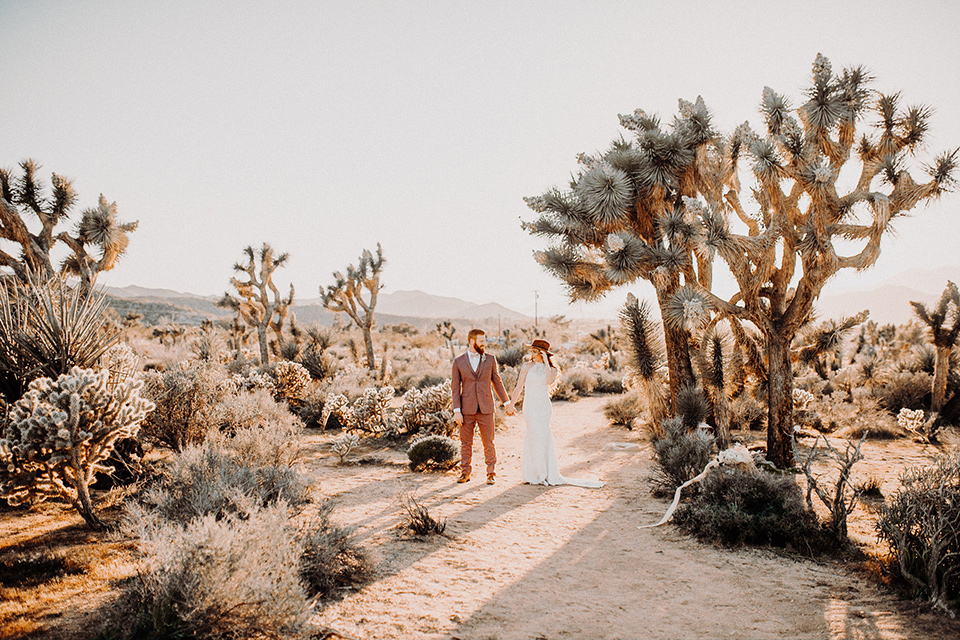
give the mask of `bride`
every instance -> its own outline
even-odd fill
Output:
[[[524,399],[522,410],[526,424],[522,468],[522,478],[525,483],[549,485],[573,485],[590,488],[601,488],[606,483],[590,480],[567,478],[561,475],[551,428],[552,407],[549,388],[560,372],[554,364],[549,342],[537,338],[530,346],[532,359],[522,365],[517,384],[510,399],[515,406],[523,391]]]

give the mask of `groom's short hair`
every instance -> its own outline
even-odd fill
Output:
[[[485,335],[484,331],[480,329],[471,329],[468,333],[467,337],[468,341],[468,345],[472,341],[478,336]]]

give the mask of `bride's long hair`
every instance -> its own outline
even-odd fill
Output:
[[[554,363],[552,354],[542,350],[534,347],[533,349],[540,354],[544,361],[547,366],[555,369],[559,372],[559,367]]]

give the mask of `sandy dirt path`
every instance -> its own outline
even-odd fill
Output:
[[[837,563],[794,559],[763,550],[729,550],[699,543],[670,526],[641,530],[636,525],[654,523],[664,512],[667,502],[651,497],[648,481],[652,467],[649,446],[635,433],[608,426],[602,414],[603,398],[587,398],[574,403],[556,403],[553,421],[563,475],[605,479],[604,489],[526,486],[519,481],[524,421],[515,416],[497,436],[499,480],[489,487],[476,474],[471,484],[456,484],[456,474],[410,473],[401,464],[406,457],[386,451],[376,451],[397,464],[338,466],[328,450],[329,434],[308,437],[304,469],[315,478],[322,494],[337,499],[336,520],[357,527],[357,534],[381,562],[376,581],[321,610],[317,622],[361,638],[900,638],[960,637],[960,626],[886,592],[876,584]],[[447,519],[447,536],[422,540],[406,536],[400,529],[399,496],[410,491],[435,515]],[[624,452],[605,449],[610,442],[640,443],[641,451]],[[478,441],[474,459],[482,459]]]

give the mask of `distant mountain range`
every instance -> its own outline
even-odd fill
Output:
[[[909,270],[874,286],[859,288],[855,285],[838,283],[833,287],[829,284],[814,306],[819,319],[849,317],[865,309],[870,309],[870,318],[879,323],[903,324],[915,318],[910,301],[920,301],[930,305],[937,303],[948,279],[960,284],[960,266]],[[479,304],[452,297],[436,296],[415,289],[379,294],[377,309],[378,321],[381,325],[407,323],[423,328],[431,328],[436,322],[449,319],[464,322],[499,320],[510,322],[533,321],[530,317],[496,303]],[[214,305],[221,296],[204,296],[165,289],[152,289],[132,285],[125,287],[106,287],[105,292],[111,297],[111,304],[122,316],[132,310],[142,313],[146,324],[156,324],[162,320],[186,324],[199,324],[203,319],[229,317],[230,313]],[[292,309],[301,323],[333,324],[334,314],[323,308],[319,298],[296,301]]]
[[[870,309],[870,319],[881,324],[891,323],[902,324],[916,319],[911,302],[918,301],[930,306],[938,302],[948,280],[960,284],[960,266],[931,269],[916,269],[905,272],[879,286],[866,290],[850,290],[839,293],[831,293],[828,285],[826,292],[815,304],[815,310],[820,319],[849,317],[865,309]]]
[[[409,323],[416,326],[429,327],[441,320],[475,321],[488,320],[525,321],[531,318],[497,303],[478,304],[451,297],[436,296],[421,291],[412,290],[390,293],[380,293],[376,310],[379,324]],[[204,320],[229,317],[231,313],[214,305],[221,296],[204,296],[165,289],[152,289],[132,285],[124,287],[105,287],[105,293],[110,297],[110,305],[123,316],[133,310],[143,314],[145,324],[151,325],[166,321],[184,324],[198,324]],[[315,322],[326,325],[332,324],[335,314],[326,310],[317,298],[296,302],[291,308],[299,321],[308,324]]]

